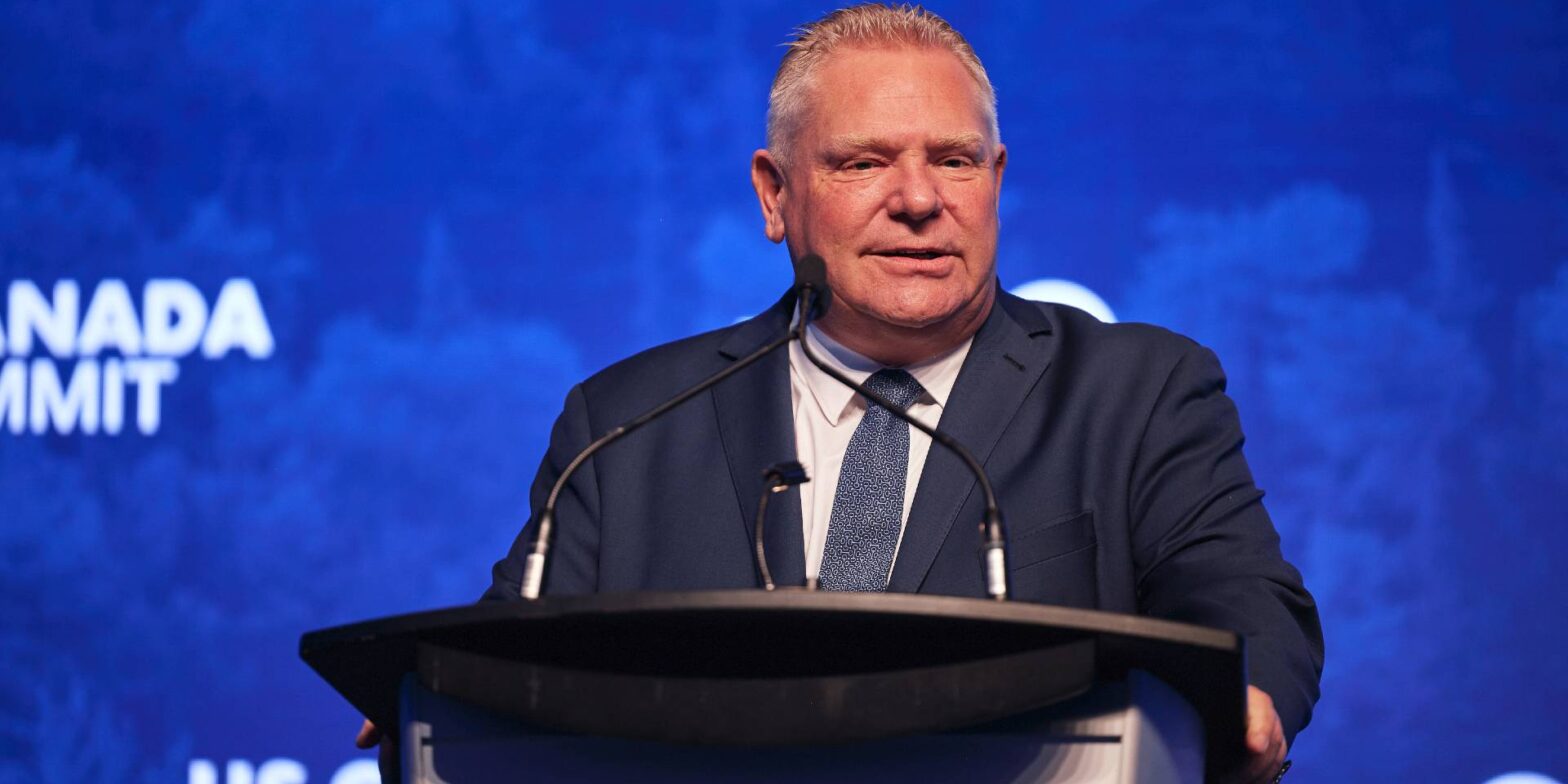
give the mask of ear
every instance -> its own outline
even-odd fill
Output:
[[[775,244],[785,239],[785,222],[782,207],[785,196],[785,183],[783,168],[767,149],[760,149],[753,153],[751,168],[751,179],[759,201],[764,220],[765,235]]]
[[[1007,162],[1007,149],[1005,145],[998,143],[995,157],[994,170],[994,186],[995,190],[994,197],[995,202],[999,207],[1000,197],[1000,193],[1003,175]]]

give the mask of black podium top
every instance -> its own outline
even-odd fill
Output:
[[[1035,604],[895,593],[841,593],[752,590],[592,595],[478,605],[392,617],[310,632],[301,639],[301,657],[372,721],[382,727],[396,726],[398,685],[405,674],[417,673],[426,687],[548,729],[673,742],[740,745],[829,743],[958,728],[1038,708],[1083,692],[1099,681],[1120,679],[1129,669],[1144,669],[1172,686],[1196,708],[1206,728],[1210,769],[1243,753],[1245,681],[1242,642],[1235,633],[1150,618]]]

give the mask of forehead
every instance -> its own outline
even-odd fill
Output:
[[[804,139],[816,144],[837,136],[878,137],[930,136],[951,137],[977,133],[990,138],[981,88],[958,57],[945,49],[902,47],[874,48],[843,48],[824,59],[812,78],[802,130]]]

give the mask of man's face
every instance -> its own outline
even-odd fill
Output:
[[[792,258],[814,253],[823,257],[837,301],[822,325],[837,337],[880,333],[887,335],[948,331],[971,333],[992,306],[998,225],[997,207],[1005,154],[981,110],[981,90],[955,55],[937,48],[840,49],[823,62],[808,89],[805,114],[792,142],[781,182],[770,182],[764,163],[773,160],[762,151],[754,161],[753,178],[762,199],[770,239],[787,239]],[[776,203],[770,208],[770,187]]]

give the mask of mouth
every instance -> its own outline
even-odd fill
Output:
[[[957,255],[954,251],[944,248],[918,247],[897,247],[869,251],[869,255],[877,256],[894,260],[920,260],[927,261]]]

